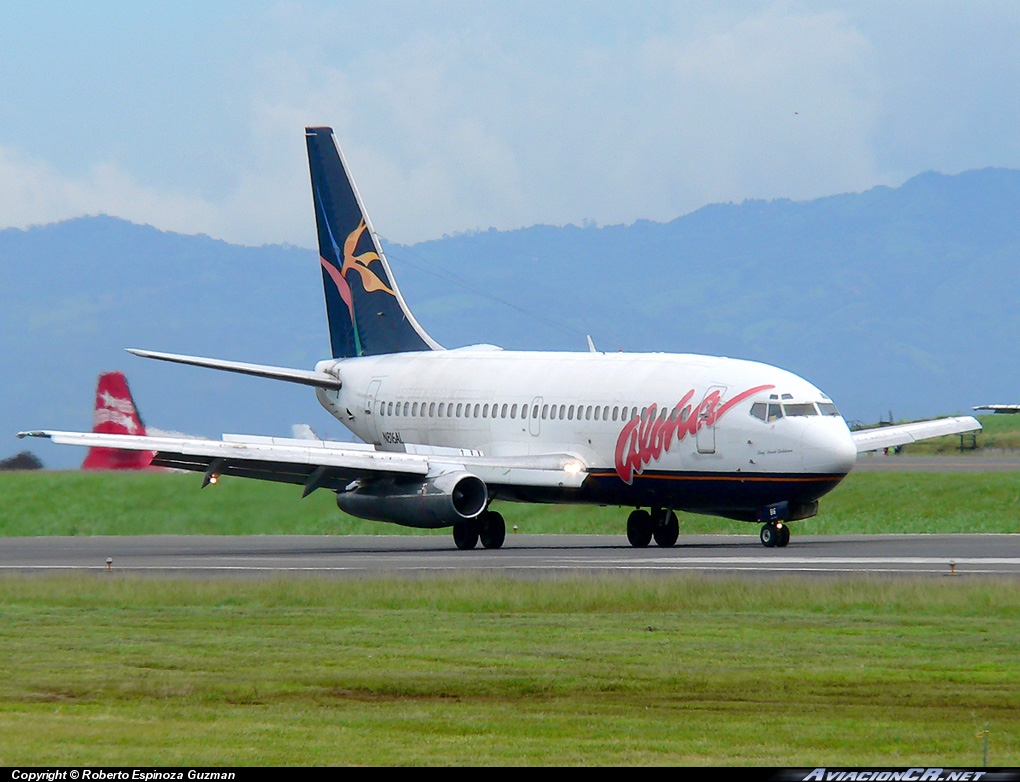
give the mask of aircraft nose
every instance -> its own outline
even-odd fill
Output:
[[[847,474],[856,463],[857,451],[852,436],[843,419],[833,416],[815,418],[805,430],[802,441],[802,445],[806,469],[811,472],[831,474]]]

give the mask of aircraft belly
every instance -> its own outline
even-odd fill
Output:
[[[846,475],[839,474],[692,472],[647,471],[633,478],[630,484],[624,483],[614,471],[592,471],[580,489],[573,490],[549,487],[491,487],[500,499],[528,502],[595,504],[640,507],[663,507],[692,512],[725,512],[753,516],[758,509],[779,502],[810,502],[818,499],[833,489]]]

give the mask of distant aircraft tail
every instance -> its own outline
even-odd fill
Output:
[[[135,406],[124,374],[120,372],[110,372],[100,375],[97,384],[92,432],[96,433],[115,434],[146,435],[145,427]],[[144,469],[149,467],[153,456],[152,452],[93,447],[89,449],[81,468],[87,470],[109,470]]]
[[[418,324],[403,300],[344,161],[330,127],[310,127],[305,130],[332,352],[333,358],[339,358],[442,349]]]

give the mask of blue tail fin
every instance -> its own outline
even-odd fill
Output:
[[[404,302],[371,225],[330,128],[326,127],[310,127],[305,130],[332,353],[334,358],[365,356],[436,349],[441,348],[418,324]]]

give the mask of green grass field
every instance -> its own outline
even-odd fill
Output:
[[[337,510],[332,492],[319,491],[302,500],[298,487],[227,478],[200,491],[201,476],[169,473],[133,473],[27,472],[0,474],[0,536],[162,534],[449,534],[448,529],[432,533],[351,518]],[[853,473],[822,501],[819,516],[791,525],[795,534],[970,532],[1020,532],[1020,472],[972,474],[946,473],[859,473]],[[516,523],[521,533],[593,533],[624,534],[628,509],[581,506],[543,506],[503,503],[499,506],[509,527]],[[684,513],[681,519],[681,533],[725,532],[758,535],[758,525]]]
[[[558,765],[977,766],[982,762],[982,730],[988,728],[990,765],[1020,766],[1020,601],[1015,582],[960,577],[736,580],[693,576],[566,578],[538,583],[487,576],[398,580],[162,581],[98,574],[90,576],[0,577],[0,765]],[[432,534],[345,517],[325,491],[303,500],[295,487],[227,479],[203,491],[195,474],[0,473],[0,536],[160,534]],[[1020,473],[862,473],[853,473],[823,501],[819,517],[794,524],[794,533],[923,532],[1020,532]],[[627,509],[502,504],[507,523],[527,533],[623,533]],[[758,526],[685,514],[681,531],[757,534]]]
[[[96,577],[0,578],[0,765],[354,764],[495,765],[910,765],[971,766],[982,764],[981,728],[989,729],[990,765],[1020,765],[1020,610],[1015,583],[960,578],[732,581],[686,577],[575,577],[540,583],[483,577],[387,581],[157,581],[101,575]]]

